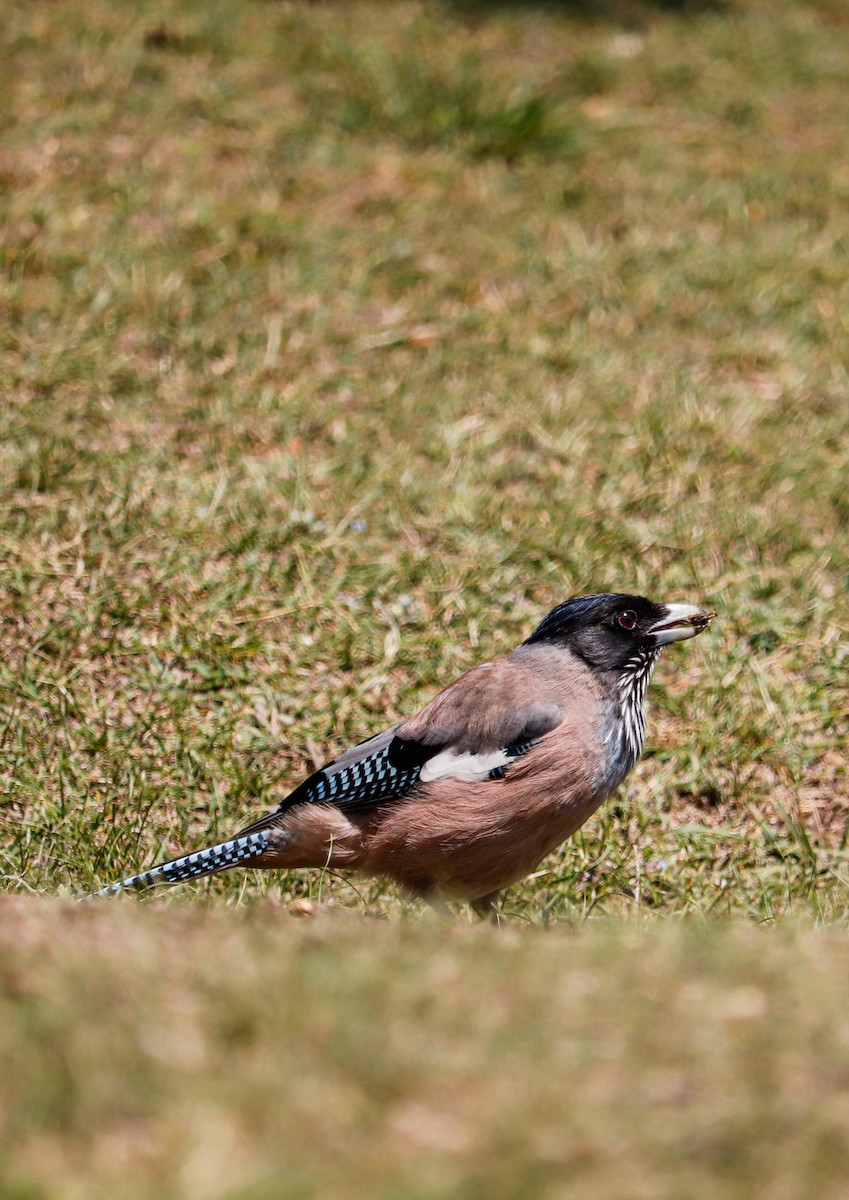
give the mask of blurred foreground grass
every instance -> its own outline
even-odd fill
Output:
[[[330,1198],[505,1200],[524,1197],[584,1199],[843,1197],[849,1163],[849,1016],[844,998],[849,950],[842,932],[784,927],[766,932],[726,923],[701,928],[692,922],[597,923],[576,936],[461,927],[446,932],[425,921],[363,924],[341,915],[291,923],[272,907],[238,912],[90,906],[8,900],[0,909],[0,1175],[4,1196],[66,1198]]]

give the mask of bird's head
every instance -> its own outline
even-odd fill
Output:
[[[676,603],[655,603],[642,596],[624,593],[604,593],[571,598],[553,609],[527,640],[526,644],[553,643],[567,646],[594,668],[619,673],[626,670],[635,661],[653,660],[664,645],[696,636],[707,627],[715,614],[693,605]]]

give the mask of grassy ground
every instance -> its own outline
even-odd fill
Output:
[[[1,89],[0,634],[0,884],[7,893],[71,896],[229,832],[277,800],[316,760],[410,712],[462,669],[516,644],[549,606],[571,593],[615,587],[712,605],[720,615],[710,634],[668,653],[654,680],[648,754],[619,797],[502,905],[516,925],[560,925],[550,936],[496,942],[483,931],[436,937],[390,890],[317,873],[268,879],[243,873],[92,915],[58,902],[10,899],[2,910],[10,1017],[0,1122],[22,1195],[103,1195],[123,1163],[143,1195],[266,1195],[263,1173],[291,1163],[290,1194],[360,1194],[497,1196],[490,1170],[531,1171],[539,1195],[583,1194],[709,1196],[768,1172],[771,1196],[838,1195],[845,1169],[834,1131],[846,1125],[845,1039],[836,981],[845,966],[840,932],[810,932],[849,915],[846,660],[849,235],[849,17],[842,2],[769,0],[673,8],[644,4],[235,3],[231,1],[0,3]],[[207,1104],[199,1081],[240,1037],[216,1026],[235,971],[247,1049]],[[279,907],[304,896],[401,925],[290,927]],[[804,918],[808,932],[673,929],[657,918]],[[439,1116],[422,1075],[432,1069],[475,1112],[471,1127]],[[568,1007],[512,1047],[504,1049],[526,1003],[540,1014],[552,989]],[[101,1137],[80,1138],[113,1105],[119,1081],[144,1098]],[[187,1060],[146,1049],[146,1022],[166,998],[164,1046],[186,1036]],[[501,1051],[532,1099],[523,1134],[497,1066]],[[620,1179],[607,1173],[598,1125],[618,1097],[610,1140],[633,1165]],[[671,1124],[652,1107],[649,1068],[671,1060]],[[286,1079],[262,1073],[262,1033],[277,1021]],[[300,1022],[341,1030],[349,1017],[365,1038],[359,1058]],[[723,998],[751,1010],[745,1053],[722,1024]],[[474,990],[507,997],[465,1045]],[[549,1158],[550,1130],[577,1104],[582,1128]],[[375,1030],[392,1026],[394,979],[402,975],[398,1033],[375,1049]],[[305,1136],[290,1159],[276,1148],[275,1122]],[[230,1145],[254,1164],[236,1179],[217,1163]],[[809,1025],[797,992],[821,958]],[[721,1127],[716,1139],[695,1120],[706,1094]],[[816,1121],[806,1107],[819,1069],[825,1104]],[[400,1118],[389,1100],[393,1061],[402,1076]],[[378,1065],[357,1099],[353,1081],[375,1052]],[[766,1146],[800,1154],[790,1175]],[[585,1111],[577,1093],[585,1068],[595,1081]],[[333,1162],[316,1148],[332,1126]]]

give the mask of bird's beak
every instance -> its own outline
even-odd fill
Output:
[[[684,640],[695,636],[708,627],[715,614],[693,605],[679,604],[667,604],[662,606],[664,613],[663,617],[649,628],[648,633],[654,638],[656,646],[662,646],[675,641]]]

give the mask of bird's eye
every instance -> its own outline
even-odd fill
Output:
[[[637,614],[632,610],[626,610],[617,614],[617,621],[620,627],[626,630],[633,630],[637,623]]]

